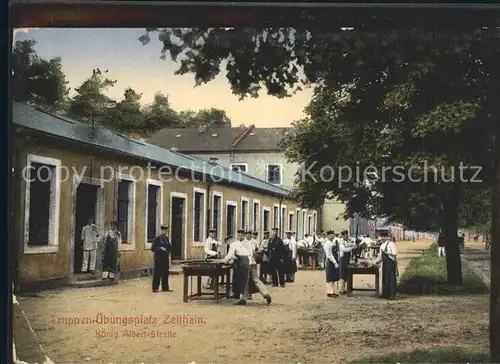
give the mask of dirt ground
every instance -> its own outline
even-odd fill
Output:
[[[488,342],[488,316],[489,304],[487,295],[451,297],[401,297],[395,301],[387,301],[375,298],[370,292],[355,293],[349,297],[327,298],[325,294],[324,271],[298,271],[295,282],[283,288],[269,288],[274,302],[269,306],[256,294],[247,306],[232,306],[232,300],[216,304],[212,301],[182,302],[182,276],[171,276],[173,292],[151,294],[151,278],[123,281],[115,286],[42,292],[35,296],[17,298],[31,323],[45,352],[56,363],[108,362],[129,363],[188,363],[192,362],[253,363],[261,362],[342,363],[368,355],[443,346],[486,347]],[[158,318],[156,323],[140,323],[126,326],[95,323],[99,313],[112,317],[125,317],[138,320],[149,315]],[[417,256],[428,243],[399,243],[400,275],[410,258]],[[19,359],[34,363],[31,341],[18,331],[15,341]],[[178,315],[202,318],[196,323],[163,323]],[[132,332],[152,332],[160,332],[169,337],[132,337]],[[90,317],[91,322],[70,325],[70,318]],[[355,286],[372,285],[371,278],[358,277]],[[22,319],[16,318],[13,325],[23,326]],[[104,332],[118,337],[97,337]]]

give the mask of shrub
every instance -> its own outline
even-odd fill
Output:
[[[435,293],[439,294],[452,293],[464,293],[483,294],[488,292],[488,289],[482,280],[473,271],[466,263],[462,264],[463,286],[450,286],[447,282],[446,258],[437,256],[437,244],[432,244],[429,248],[424,251],[422,257],[414,259],[410,261],[401,277],[399,288],[399,293],[414,294],[430,294]]]

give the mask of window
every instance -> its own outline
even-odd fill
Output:
[[[194,200],[193,226],[194,224],[193,238],[195,242],[199,242],[203,241],[204,231],[204,211],[205,205],[204,201],[205,197],[205,193],[204,190],[200,190],[194,189]]]
[[[133,215],[133,203],[134,205],[133,196],[133,188],[134,182],[130,180],[121,179],[118,183],[117,215],[117,227],[122,237],[122,244],[132,244]]]
[[[217,158],[209,158],[209,163],[212,164],[218,164],[219,159]]]
[[[221,214],[222,206],[222,196],[214,193],[213,197],[212,216],[212,228],[216,230],[217,238],[221,239],[221,225],[222,212]]]
[[[313,232],[312,229],[312,218],[310,215],[308,218],[308,234],[311,234]]]
[[[151,243],[158,234],[159,234],[162,222],[162,210],[163,206],[162,199],[162,183],[158,181],[149,180],[147,181],[146,212],[146,238],[148,243]]]
[[[280,222],[280,233],[281,233],[283,237],[283,235],[285,232],[286,214],[286,207],[282,207],[281,209]]]
[[[260,206],[260,202],[256,202],[254,199],[253,206],[253,220],[252,227],[254,231],[258,231],[259,227],[259,218]]]
[[[263,231],[269,231],[269,225],[270,213],[268,209],[264,209],[263,212]]]
[[[291,211],[289,214],[288,226],[288,230],[290,231],[293,231],[293,219],[294,215]]]
[[[267,166],[267,179],[269,183],[276,184],[281,184],[282,182],[281,177],[282,179],[281,166],[282,165],[276,164],[271,164]]]
[[[315,213],[313,213],[313,230],[316,231],[317,231],[317,214]]]
[[[279,212],[279,208],[278,206],[274,206],[273,211],[273,228],[277,228],[278,227],[278,223],[279,215],[278,217]]]
[[[241,201],[241,229],[247,230],[248,228],[249,230],[248,223],[248,212],[249,204],[248,199],[244,198],[242,198]]]
[[[244,172],[246,173],[248,168],[246,163],[234,163],[230,165],[231,170],[237,172]]]
[[[28,155],[26,169],[23,173],[26,183],[25,218],[25,253],[52,252],[57,251],[59,232],[59,216],[60,184],[60,160],[32,155]]]

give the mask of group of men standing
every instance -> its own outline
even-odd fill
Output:
[[[325,255],[325,261],[326,287],[327,297],[337,297],[346,293],[346,268],[353,257],[356,261],[364,253],[366,258],[371,258],[370,247],[373,242],[369,237],[361,236],[350,240],[346,231],[336,235],[334,231],[330,231],[325,234],[320,234],[320,243]],[[377,264],[382,262],[382,273],[383,287],[382,298],[392,299],[396,296],[397,278],[397,251],[394,238],[387,237],[381,240],[380,252],[374,263]]]
[[[294,281],[297,268],[296,260],[297,256],[296,242],[293,238],[291,232],[287,232],[285,240],[278,237],[278,229],[274,228],[271,237],[269,232],[265,231],[261,242],[258,238],[258,232],[238,230],[236,240],[226,236],[225,242],[221,243],[216,240],[216,230],[210,230],[209,235],[205,242],[205,259],[211,259],[218,258],[225,254],[223,261],[233,265],[233,282],[232,286],[233,297],[239,300],[234,304],[245,305],[253,293],[260,293],[269,305],[273,301],[265,285],[269,283],[268,276],[270,276],[273,287],[285,287],[285,283]],[[207,285],[211,288],[217,283],[210,280]],[[260,264],[260,272],[256,265]]]

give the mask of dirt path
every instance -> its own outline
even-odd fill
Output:
[[[468,244],[465,250],[464,255],[464,259],[479,277],[481,277],[483,281],[488,287],[490,286],[491,272],[491,261],[489,251],[485,250],[483,244]]]
[[[54,363],[97,362],[117,362],[121,363],[140,362],[185,363],[194,362],[254,363],[258,362],[343,363],[370,354],[439,346],[470,346],[483,347],[487,344],[488,296],[434,297],[403,298],[395,301],[380,300],[368,293],[357,293],[351,296],[332,299],[325,296],[324,273],[320,271],[299,271],[295,282],[284,288],[271,288],[274,303],[269,307],[256,294],[248,306],[236,306],[224,301],[217,305],[210,301],[182,303],[181,293],[182,283],[180,276],[172,277],[174,292],[151,294],[149,278],[125,281],[116,286],[86,289],[44,292],[35,297],[17,297],[39,337],[42,346]],[[95,320],[99,313],[114,317],[128,317],[134,319],[151,315],[158,318],[158,322],[124,326],[95,323],[69,325],[69,317],[89,317]],[[400,274],[411,257],[418,256],[425,245],[417,243],[401,243],[399,247]],[[127,330],[142,332],[158,331],[177,336],[168,338],[138,337],[122,337]],[[201,322],[190,324],[163,324],[164,319],[178,315],[201,318]],[[23,337],[18,337],[16,343],[20,359],[30,362],[29,351],[23,351]],[[97,337],[98,330],[104,330],[118,338]],[[374,285],[366,279],[357,279],[356,285]]]

